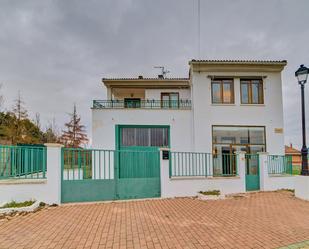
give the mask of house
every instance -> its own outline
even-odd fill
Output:
[[[301,158],[301,152],[295,148],[294,148],[292,144],[291,144],[288,146],[285,145],[285,154],[286,156],[290,156],[292,159],[292,164],[294,169],[298,171],[300,171],[302,159]]]
[[[255,61],[233,60],[190,60],[189,65],[189,78],[165,78],[161,75],[157,78],[144,78],[140,76],[136,78],[103,78],[102,81],[107,90],[107,100],[94,100],[92,110],[92,124],[93,144],[94,148],[146,150],[157,147],[168,147],[174,151],[184,151],[207,152],[215,154],[232,154],[238,151],[244,151],[249,154],[266,151],[272,154],[284,155],[283,113],[281,73],[287,63],[286,61]]]
[[[189,65],[189,78],[166,78],[160,75],[156,78],[145,78],[141,76],[134,78],[103,78],[102,81],[107,91],[107,100],[93,100],[92,115],[92,124],[93,148],[102,148],[115,151],[116,169],[115,174],[118,198],[142,198],[146,197],[194,195],[198,190],[216,188],[231,193],[253,190],[287,188],[292,185],[286,184],[283,178],[273,178],[267,182],[268,174],[290,174],[291,170],[290,163],[284,159],[284,145],[282,91],[281,73],[288,62],[284,61],[205,60],[204,60],[190,60]],[[161,148],[172,151],[163,158],[169,161],[169,172],[167,178],[157,151]],[[259,159],[258,152],[269,152],[267,168],[260,165],[265,162]],[[172,181],[181,177],[202,177],[200,181]],[[102,156],[97,155],[95,161],[102,161]],[[246,157],[239,157],[240,153],[246,153]],[[237,184],[236,178],[243,174]],[[208,177],[217,178],[212,182]],[[100,172],[99,168],[95,167],[95,172]],[[220,183],[220,176],[225,179]],[[241,165],[245,160],[245,166]]]

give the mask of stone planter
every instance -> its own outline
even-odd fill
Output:
[[[198,199],[203,200],[220,200],[225,199],[225,195],[219,194],[221,195],[206,195],[199,193],[198,194]]]
[[[39,201],[35,201],[32,205],[24,207],[14,208],[0,208],[0,214],[8,214],[14,212],[32,212],[39,208],[40,204],[40,202]]]

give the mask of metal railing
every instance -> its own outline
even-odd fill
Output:
[[[114,100],[93,100],[93,109],[125,109],[123,108],[132,109],[182,109],[186,110],[187,109],[191,109],[191,100],[187,100],[181,99],[179,100],[144,100],[136,101]]]
[[[292,156],[280,155],[270,155],[267,157],[268,173],[268,174],[275,175],[292,175],[293,173],[292,160]]]
[[[24,179],[28,178],[33,179],[42,179],[46,178],[46,158],[47,156],[46,147],[26,146],[4,146],[0,145],[0,180],[3,179],[20,178]]]
[[[238,176],[237,162],[236,154],[216,154],[212,155],[211,153],[187,152],[170,152],[171,159],[170,160],[170,177],[178,177],[209,176],[218,176],[216,177],[225,176]]]

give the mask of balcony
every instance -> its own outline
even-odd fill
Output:
[[[131,101],[123,100],[93,100],[93,109],[170,109],[187,110],[191,109],[191,100],[185,99],[181,99],[179,100],[133,100],[135,101],[129,100]]]

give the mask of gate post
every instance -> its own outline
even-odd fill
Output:
[[[259,158],[260,182],[260,190],[262,191],[266,191],[267,189],[268,170],[267,162],[268,152],[258,152]]]
[[[245,154],[247,154],[243,151],[238,151],[234,153],[236,154],[237,170],[238,176],[239,176],[242,182],[242,192],[246,192],[246,165]]]
[[[61,173],[62,165],[61,149],[63,145],[55,143],[45,143],[47,144],[43,144],[47,147],[47,184],[49,191],[49,195],[47,198],[49,201],[49,203],[53,203],[60,204],[61,202]]]
[[[163,159],[163,151],[169,151],[169,148],[160,148],[160,181],[161,193],[161,197],[167,197],[168,195],[168,186],[170,179],[170,159],[171,153],[169,153],[169,160]]]

